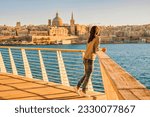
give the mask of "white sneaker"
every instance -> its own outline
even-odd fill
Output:
[[[89,98],[92,96],[88,95],[90,94],[84,93],[83,90],[81,95]]]
[[[81,96],[79,89],[76,88],[78,87],[74,87],[75,92],[80,96]]]

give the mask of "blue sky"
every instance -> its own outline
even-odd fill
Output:
[[[59,12],[59,16],[62,18],[64,23],[69,23],[72,11],[73,11],[76,23],[81,24],[90,24],[111,25],[124,25],[129,24],[127,25],[134,24],[146,24],[150,23],[150,0],[0,0],[0,25],[15,25],[17,21],[20,21],[23,25],[36,24],[34,25],[41,24],[47,24],[48,20],[48,19],[52,19],[54,18],[57,11]]]

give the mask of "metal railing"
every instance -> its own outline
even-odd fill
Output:
[[[84,69],[83,62],[82,58],[84,53],[84,50],[73,50],[65,49],[35,48],[27,48],[13,47],[1,46],[0,49],[0,72],[9,73],[11,73],[15,75],[19,75],[24,76],[30,78],[40,79],[45,81],[58,83],[69,86],[75,86],[84,73]],[[100,66],[97,58],[94,63],[94,70],[91,77],[92,80],[89,82],[88,86],[88,90],[92,91],[94,90],[95,91],[104,92],[104,91],[100,70]]]
[[[24,76],[30,78],[40,79],[45,81],[48,82],[53,82],[62,84],[68,86],[75,86],[80,78],[83,76],[84,72],[84,67],[82,61],[83,56],[84,54],[84,50],[77,50],[59,49],[37,48],[28,48],[8,47],[4,46],[0,47],[0,72],[3,73],[11,73],[11,74]],[[101,49],[103,50],[98,52],[98,58],[95,60],[94,65],[94,69],[93,73],[91,77],[92,77],[88,85],[88,90],[92,91],[96,91],[103,92],[105,88],[105,94],[108,100],[109,99],[115,99],[113,100],[119,99],[128,100],[135,99],[133,100],[142,99],[150,99],[150,90],[148,89],[143,85],[139,82],[119,65],[114,61],[105,53],[103,53],[107,50],[105,48]],[[102,84],[102,80],[103,78],[103,82]],[[104,83],[104,87],[103,89],[103,85]],[[101,66],[101,71],[100,69]],[[102,78],[101,76],[102,73]]]

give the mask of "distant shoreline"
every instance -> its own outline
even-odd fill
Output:
[[[3,45],[5,44],[0,44],[0,46],[43,46],[54,45],[58,46],[56,45],[85,45],[87,43],[83,43],[81,44],[37,44],[39,45],[31,44],[7,44]],[[116,45],[115,44],[121,45],[119,44],[150,44],[150,43],[99,43],[102,44],[109,44],[107,45],[112,44]]]

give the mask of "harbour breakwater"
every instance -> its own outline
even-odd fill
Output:
[[[76,36],[1,36],[0,39],[0,44],[3,45],[12,45],[10,44],[15,45],[15,44],[18,45],[29,45],[27,44],[32,45],[43,45],[58,44],[69,44],[76,43],[76,40],[80,37]]]

